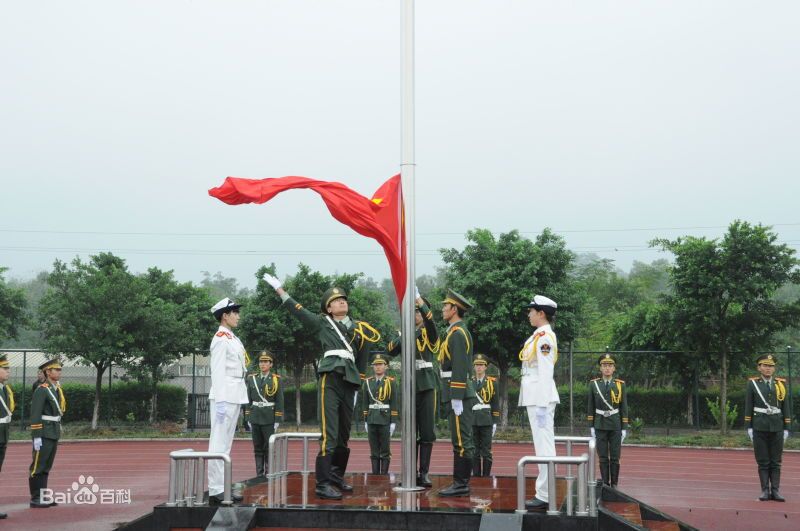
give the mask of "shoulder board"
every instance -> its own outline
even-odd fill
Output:
[[[365,379],[367,380],[373,380],[374,378],[374,376],[370,376]]]
[[[387,380],[391,381],[395,381],[395,378],[390,376],[389,377],[388,375]]]
[[[277,373],[274,373],[274,376],[279,379],[281,378],[281,375]]]
[[[598,380],[601,378],[594,378],[589,381],[593,382]]]
[[[226,337],[229,339],[233,338],[232,337],[231,334],[228,333],[223,331],[218,331],[216,334],[217,337]]]
[[[490,376],[486,378],[488,379],[487,380],[491,381],[495,381],[498,380],[494,377]]]
[[[546,333],[543,329],[542,331],[537,334],[536,333],[537,337],[541,337],[546,335]]]
[[[752,377],[748,379],[751,381],[756,381],[761,378],[759,377]]]
[[[624,385],[625,381],[620,379],[619,379],[615,379],[616,382],[623,383]]]
[[[38,387],[47,388],[49,387],[49,384],[45,383],[41,383]]]
[[[778,381],[782,382],[786,382],[786,379],[784,378],[776,377],[775,380]]]

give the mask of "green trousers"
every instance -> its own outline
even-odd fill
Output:
[[[473,436],[475,448],[474,457],[485,458],[492,459],[492,431],[493,425],[487,426],[473,426]]]
[[[436,436],[435,432],[436,408],[438,398],[435,388],[430,390],[420,391],[416,392],[416,416],[417,438],[417,443],[431,443],[435,442]]]
[[[473,425],[473,414],[472,407],[476,402],[475,398],[463,399],[463,413],[459,416],[455,415],[449,403],[445,405],[449,409],[448,418],[452,443],[455,456],[470,459],[474,458]]]
[[[265,471],[268,470],[269,458],[269,438],[274,434],[275,430],[274,424],[255,424],[251,423],[252,433],[251,431],[256,463],[262,462],[264,466]]]
[[[58,444],[58,440],[42,438],[42,445],[39,451],[33,451],[32,456],[32,463],[30,467],[30,476],[32,477],[43,474],[48,474],[53,465],[56,454]]]
[[[344,380],[343,375],[335,371],[321,374],[318,383],[318,399],[317,403],[320,420],[320,456],[332,455],[338,449],[342,450],[347,448],[349,440],[354,408],[355,393],[358,387]]]
[[[387,459],[391,458],[390,441],[390,425],[388,424],[383,425],[377,424],[368,424],[368,437],[370,448],[370,457],[373,458]]]
[[[753,446],[758,469],[771,471],[780,470],[782,461],[782,455],[784,443],[782,431],[771,432],[767,431],[759,431],[753,430]]]

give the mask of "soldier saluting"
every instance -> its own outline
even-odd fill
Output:
[[[433,314],[428,301],[419,295],[417,290],[415,315],[416,335],[415,382],[416,428],[417,446],[419,458],[417,484],[424,487],[431,487],[432,483],[428,474],[430,465],[433,444],[436,438],[435,434],[437,375],[435,371],[433,361],[439,350],[440,342],[437,330],[433,320]],[[398,334],[387,346],[387,354],[394,357],[401,353],[401,342]]]
[[[47,508],[57,505],[54,501],[46,502],[41,499],[41,490],[47,488],[49,473],[53,466],[61,431],[61,419],[66,410],[66,399],[60,384],[62,365],[58,359],[51,359],[39,366],[45,376],[45,380],[37,388],[32,397],[30,416],[31,426],[31,436],[33,440],[33,460],[30,467],[29,486],[31,495],[30,508]]]
[[[463,320],[465,313],[473,307],[464,297],[450,289],[443,303],[442,310],[443,320],[449,324],[437,357],[441,368],[441,403],[448,416],[454,455],[453,470],[453,484],[439,491],[439,496],[468,496],[470,492],[469,483],[472,470],[472,459],[474,455],[472,406],[476,403],[476,396],[472,381],[469,376],[473,350],[473,339]]]
[[[590,424],[591,436],[596,439],[596,450],[599,458],[602,483],[617,488],[620,465],[621,446],[627,436],[628,418],[627,391],[623,380],[613,378],[615,370],[615,361],[609,352],[599,358],[598,363],[603,377],[591,380],[588,391],[587,419]]]
[[[487,477],[491,475],[492,461],[492,440],[495,434],[498,420],[500,416],[499,401],[496,386],[496,378],[486,375],[489,360],[484,354],[476,354],[473,363],[475,374],[473,381],[476,393],[476,402],[473,406],[473,432],[475,444],[475,456],[473,460],[473,477]]]
[[[321,314],[311,312],[289,296],[276,276],[265,273],[262,278],[276,290],[287,310],[301,321],[307,330],[318,337],[323,353],[318,365],[318,410],[321,428],[320,450],[315,461],[316,496],[327,499],[342,499],[341,491],[350,492],[354,489],[343,480],[350,453],[348,446],[357,390],[365,376],[369,353],[369,345],[380,340],[380,333],[364,321],[356,321],[350,318],[346,291],[337,287],[330,288],[323,294],[320,305]]]
[[[364,380],[361,393],[363,416],[370,446],[370,455],[372,466],[372,474],[387,475],[389,469],[391,458],[390,440],[394,432],[399,414],[397,385],[393,378],[386,375],[388,364],[387,360],[382,354],[376,354],[372,362],[374,375]]]
[[[791,421],[788,410],[786,385],[784,379],[773,377],[776,365],[776,358],[769,353],[757,358],[757,368],[761,376],[750,378],[747,387],[744,418],[748,435],[753,443],[755,457],[757,464],[762,493],[758,500],[763,501],[771,500],[785,502],[785,498],[779,493],[782,456],[784,442],[789,435],[788,429]]]
[[[249,402],[246,408],[245,416],[250,425],[254,449],[257,476],[266,476],[269,469],[269,439],[277,431],[284,414],[284,401],[283,390],[279,375],[272,370],[274,360],[272,354],[265,350],[260,353],[258,359],[259,373],[248,375],[247,380],[247,389]]]

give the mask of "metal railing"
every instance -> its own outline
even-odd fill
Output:
[[[556,464],[567,464],[567,470],[566,515],[596,516],[597,512],[596,501],[596,482],[594,466],[595,440],[589,437],[557,436],[554,441],[566,443],[568,456],[524,456],[517,463],[517,513],[526,513],[525,505],[526,489],[525,467],[529,464],[546,464],[548,471],[548,490],[549,494],[547,515],[559,515],[556,499]],[[588,445],[589,452],[578,456],[572,456],[572,447],[574,443],[584,443]],[[577,465],[577,511],[574,510],[573,499],[573,486],[576,478],[572,474],[572,465]]]
[[[282,475],[286,475],[289,471],[288,466],[288,457],[289,441],[292,439],[302,439],[303,443],[303,466],[301,472],[306,473],[310,472],[308,455],[309,451],[309,439],[320,439],[321,433],[317,432],[313,433],[305,432],[284,432],[271,435],[269,441],[269,471],[267,475],[268,480]]]
[[[166,506],[184,506],[191,507],[205,504],[204,497],[205,472],[207,460],[222,460],[224,465],[224,482],[223,505],[232,505],[232,463],[229,455],[223,453],[201,452],[195,452],[192,448],[170,452],[169,498]]]

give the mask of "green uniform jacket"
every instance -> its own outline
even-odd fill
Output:
[[[476,410],[473,406],[473,426],[490,426],[497,423],[500,416],[499,403],[499,399],[496,386],[496,378],[487,375],[480,383],[473,377],[473,384],[475,388],[477,399]],[[490,407],[479,407],[487,404]]]
[[[606,391],[602,378],[595,378],[589,383],[587,416],[590,426],[598,430],[618,430],[627,429],[629,424],[627,398],[627,392],[624,380],[616,379],[612,380],[609,391]],[[607,417],[597,413],[597,410],[606,411],[618,408],[618,413]],[[606,405],[606,401],[611,407]]]
[[[416,329],[416,363],[417,367],[415,377],[415,387],[417,392],[430,390],[438,387],[438,375],[436,365],[434,361],[440,345],[440,341],[436,327],[432,319],[433,315],[429,307],[424,304],[419,308],[423,321],[423,325]],[[388,343],[387,354],[394,357],[401,353],[401,340],[399,333]]]
[[[363,321],[352,321],[349,327],[334,320],[334,326],[337,326],[353,350],[355,362],[338,356],[323,357],[325,352],[332,350],[345,350],[346,348],[339,335],[324,315],[312,313],[290,297],[283,303],[291,313],[300,320],[307,329],[318,336],[323,352],[323,356],[319,362],[317,372],[320,374],[330,372],[338,372],[344,376],[344,380],[355,385],[361,385],[361,380],[364,378],[369,356],[370,344],[377,342],[380,338],[380,334]]]
[[[267,377],[262,376],[261,373],[248,375],[246,381],[249,402],[245,409],[245,417],[251,424],[268,425],[282,422],[284,413],[284,403],[283,388],[280,375],[271,370]],[[265,401],[272,405],[264,405]]]
[[[61,423],[58,421],[43,419],[43,416],[59,417],[65,412],[66,404],[64,393],[60,386],[54,389],[53,384],[49,383],[42,383],[35,391],[32,399],[30,415],[31,427],[31,437],[35,438],[39,437],[56,440],[60,439],[61,429]],[[58,405],[55,400],[60,400]]]
[[[363,415],[364,421],[370,424],[383,425],[387,425],[397,421],[399,417],[399,404],[397,383],[393,377],[384,376],[381,380],[377,380],[374,376],[366,379],[362,385],[361,394]]]
[[[469,376],[473,357],[473,343],[471,335],[463,321],[459,321],[449,326],[444,340],[440,346],[438,357],[442,372],[441,389],[441,402],[446,403],[454,399],[476,398],[473,382]]]
[[[8,384],[5,384],[0,392],[0,395],[9,411],[0,404],[0,418],[4,418],[8,417],[8,422],[0,424],[0,443],[6,443],[9,439],[9,432],[11,416],[15,408],[15,405],[13,392]]]
[[[784,378],[773,378],[773,385],[771,390],[762,377],[754,377],[749,380],[747,387],[744,417],[746,427],[757,431],[778,432],[789,429],[791,420],[789,416],[786,385]],[[761,411],[755,411],[755,409],[767,409],[771,407],[781,411],[776,414],[767,414]]]

